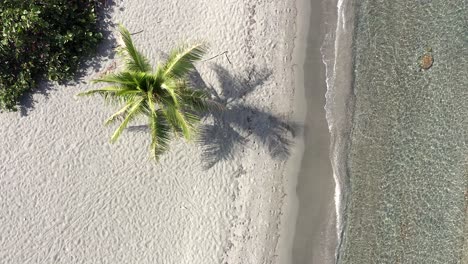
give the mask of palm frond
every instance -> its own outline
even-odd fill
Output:
[[[210,99],[209,95],[203,91],[199,90],[185,89],[180,92],[180,97],[185,108],[198,112],[219,111],[223,110],[225,108],[221,104],[215,101]]]
[[[186,122],[189,126],[191,134],[191,136],[195,136],[193,135],[196,134],[197,130],[197,125],[198,125],[200,121],[200,117],[195,113],[190,112],[188,111],[184,111],[183,114],[185,118]]]
[[[151,113],[153,114],[150,117],[151,139],[151,151],[155,159],[158,160],[161,154],[168,150],[169,146],[171,128],[163,114],[161,110],[159,110]]]
[[[122,99],[120,95],[121,94],[126,92],[126,89],[122,87],[118,86],[107,86],[102,88],[90,90],[77,94],[79,96],[86,96],[95,95],[97,94],[103,97],[106,102],[119,101],[119,99]],[[129,96],[125,96],[123,97],[127,97]]]
[[[173,105],[178,108],[180,104],[179,103],[180,98],[176,92],[176,87],[172,84],[170,82],[166,82],[161,85],[161,86],[169,95],[171,97]]]
[[[152,118],[153,115],[156,114],[157,108],[156,110],[156,105],[157,103],[152,92],[152,90],[149,90],[147,93],[147,99],[145,103],[145,113],[148,117]]]
[[[128,103],[122,108],[107,119],[104,124],[107,125],[111,124],[117,120],[118,118],[123,116],[128,110],[132,105],[132,103]]]
[[[100,78],[92,80],[92,83],[109,83],[128,86],[130,87],[135,86],[136,83],[135,80],[137,73],[128,71],[122,71],[124,72],[115,73],[111,73],[104,76]]]
[[[171,105],[165,105],[164,114],[175,133],[181,132],[185,139],[190,140],[192,137],[192,128],[190,122],[187,120],[185,115],[177,108]]]
[[[142,110],[141,109],[141,104],[144,100],[144,98],[142,98],[132,104],[130,109],[128,111],[126,116],[121,124],[116,130],[112,136],[111,138],[111,142],[115,142],[121,134],[126,127],[127,127],[129,122],[135,118],[137,113]]]
[[[204,44],[197,44],[189,46],[182,46],[172,51],[167,62],[163,65],[164,75],[167,76],[174,76],[178,78],[183,78],[187,74],[194,69],[194,62],[199,61],[203,56],[206,52],[206,48]]]
[[[115,93],[115,96],[119,96],[121,97],[128,98],[134,95],[140,94],[142,92],[138,90],[129,89],[125,87],[121,87],[123,88],[119,91]]]
[[[109,86],[101,88],[85,91],[77,94],[77,96],[88,96],[97,94],[102,95],[106,95],[110,93],[116,93],[120,91],[121,91],[121,87],[115,86]]]
[[[137,51],[132,41],[130,32],[123,26],[119,24],[119,31],[125,46],[120,50],[122,55],[124,55],[125,59],[125,64],[126,68],[130,71],[141,72],[149,72],[152,70],[149,62],[147,58]]]
[[[164,82],[164,80],[161,75],[156,72],[154,73],[146,73],[146,76],[145,76],[148,87],[147,91],[150,91],[154,94],[160,94],[162,91],[163,90],[161,86]]]
[[[90,90],[82,92],[76,95],[80,96],[101,95],[104,99],[107,102],[122,103],[126,103],[132,101],[136,97],[140,95],[140,90],[133,88],[137,85],[115,85],[115,82],[114,85],[107,86],[97,89]]]
[[[161,91],[161,84],[163,81],[154,74],[150,73],[144,73],[138,72],[140,73],[135,73],[135,82],[138,83],[138,87],[142,90],[146,92],[150,91],[153,92],[157,93]]]

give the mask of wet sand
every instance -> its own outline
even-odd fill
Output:
[[[320,263],[321,264],[334,263],[336,244],[336,222],[334,198],[334,190],[335,186],[330,159],[330,136],[326,120],[325,105],[325,95],[327,87],[325,80],[325,67],[322,61],[320,49],[324,39],[324,19],[323,12],[325,8],[321,0],[299,1],[298,6],[298,31],[296,43],[296,57],[298,65],[296,69],[296,78],[299,88],[303,84],[302,99],[296,98],[298,105],[295,114],[296,119],[302,118],[304,125],[302,142],[298,142],[299,148],[303,151],[303,155],[290,163],[290,166],[297,166],[295,175],[291,172],[291,178],[289,184],[289,191],[296,194],[288,199],[291,203],[290,226],[285,228],[282,235],[290,231],[291,253],[289,263],[298,264]]]
[[[323,41],[322,26],[322,1],[314,0],[311,7],[309,33],[307,39],[307,47],[304,65],[304,80],[305,96],[307,103],[307,109],[304,132],[304,144],[305,148],[296,188],[299,204],[293,248],[293,264],[312,263],[333,263],[336,237],[335,226],[334,185],[329,155],[330,139],[324,110],[326,88],[324,67],[321,56],[320,47]]]

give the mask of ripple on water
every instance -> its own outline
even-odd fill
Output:
[[[355,57],[354,79],[355,105],[351,143],[348,158],[348,166],[351,192],[347,202],[345,240],[340,252],[340,263],[461,263],[463,256],[466,214],[468,138],[468,88],[466,35],[468,31],[466,1],[462,0],[376,1],[365,0],[357,5],[357,24],[354,47]],[[431,57],[425,59],[425,66],[420,63],[428,53]]]

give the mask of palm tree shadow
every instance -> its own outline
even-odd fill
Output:
[[[220,85],[219,89],[209,86],[204,85],[211,95],[213,100],[226,107],[223,111],[210,113],[210,117],[206,118],[209,123],[202,125],[200,133],[199,142],[202,146],[203,152],[203,158],[206,169],[210,168],[219,162],[225,160],[232,158],[234,154],[241,150],[246,143],[251,141],[260,143],[267,148],[271,156],[276,159],[284,160],[289,156],[293,138],[299,126],[249,104],[245,103],[245,98],[254,91],[261,88],[264,83],[269,79],[272,73],[271,70],[265,69],[258,70],[254,67],[246,70],[245,75],[233,75],[224,68],[216,64],[212,68],[218,78]],[[203,82],[198,74],[192,77],[193,83],[199,87],[203,87]]]

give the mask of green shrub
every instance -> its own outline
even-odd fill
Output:
[[[76,71],[79,63],[80,57],[93,51],[102,38],[102,34],[98,32],[96,8],[98,0],[0,0],[0,110],[16,110],[16,106],[21,95],[35,87],[37,80],[44,78],[54,81],[64,81],[72,77]]]

